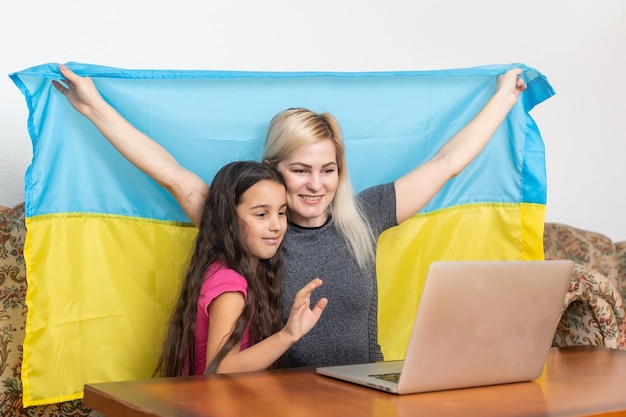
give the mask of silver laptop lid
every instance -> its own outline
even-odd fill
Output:
[[[532,380],[540,376],[561,315],[565,297],[570,284],[573,267],[573,261],[462,261],[458,262],[434,262],[430,266],[398,386],[398,393],[407,393]]]

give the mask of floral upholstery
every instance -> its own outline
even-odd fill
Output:
[[[622,349],[626,349],[626,322],[623,297],[626,293],[626,242],[614,243],[603,235],[555,223],[546,223],[544,231],[544,250],[546,259],[573,259],[576,263],[570,290],[565,300],[563,316],[558,326],[554,341],[554,346],[564,346],[585,344]],[[24,223],[24,204],[11,209],[0,206],[0,417],[13,417],[94,417],[102,415],[83,406],[82,401],[78,400],[43,406],[30,407],[25,410],[22,406],[22,387],[20,377],[26,316],[25,298],[27,285],[23,250],[26,231]]]
[[[624,306],[624,298],[626,294],[626,242],[613,243],[607,236],[557,223],[546,223],[544,231],[544,247],[545,259],[569,259],[576,261],[570,289],[565,300],[565,310],[558,326],[554,341],[554,346],[587,345],[602,346],[626,350],[626,314]]]
[[[22,387],[20,378],[27,309],[25,304],[26,288],[27,288],[25,263],[23,250],[26,231],[24,220],[24,205],[21,204],[12,209],[0,206],[0,365],[0,416],[7,417],[60,417],[69,416],[73,417],[100,416],[100,414],[84,407],[81,400],[43,406],[30,407],[25,410],[22,406]]]

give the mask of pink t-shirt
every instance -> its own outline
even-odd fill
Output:
[[[248,285],[246,279],[234,270],[227,268],[217,261],[208,268],[198,301],[197,306],[197,315],[195,331],[195,357],[194,374],[199,375],[203,374],[206,368],[206,358],[207,340],[209,329],[209,306],[212,301],[220,295],[226,292],[242,292],[245,299],[247,292]],[[250,347],[250,335],[248,330],[244,333],[240,347],[240,351]]]

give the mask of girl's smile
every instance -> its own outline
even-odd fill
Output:
[[[253,256],[263,259],[268,259],[274,256],[280,245],[287,227],[286,220],[287,203],[285,187],[273,181],[264,180],[255,184],[243,193],[241,201],[237,207],[237,213],[242,223],[242,232],[246,246]]]

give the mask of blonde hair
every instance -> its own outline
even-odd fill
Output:
[[[375,240],[370,226],[363,214],[354,197],[353,189],[349,179],[345,156],[345,149],[340,126],[336,119],[330,113],[323,113],[319,114],[304,108],[292,108],[279,113],[271,120],[266,137],[263,161],[267,161],[272,167],[277,168],[279,163],[288,157],[295,151],[303,146],[307,146],[322,140],[332,140],[336,150],[336,160],[338,168],[338,186],[334,197],[327,209],[327,214],[332,217],[334,227],[347,244],[348,248],[362,269],[373,264],[375,256]]]

